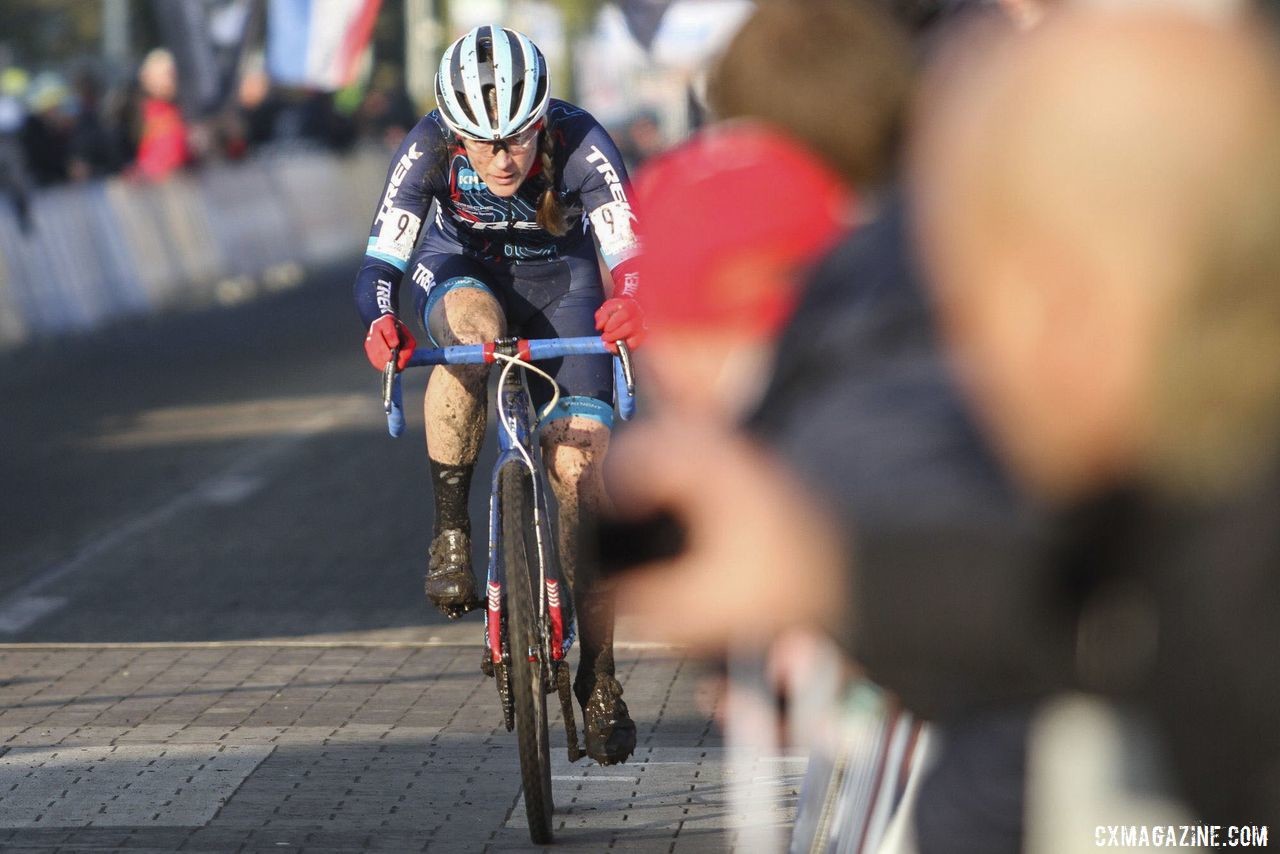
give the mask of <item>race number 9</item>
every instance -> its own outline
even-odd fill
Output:
[[[374,242],[374,248],[380,253],[403,262],[407,262],[415,246],[421,225],[421,219],[411,212],[403,209],[392,208],[381,218],[381,226]]]

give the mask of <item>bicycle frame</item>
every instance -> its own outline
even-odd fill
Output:
[[[573,642],[573,629],[571,624],[567,637],[560,597],[561,581],[549,521],[550,517],[540,446],[533,439],[532,404],[523,377],[517,380],[511,379],[497,391],[503,402],[500,409],[507,417],[507,429],[498,429],[499,454],[492,471],[489,517],[488,563],[486,593],[486,636],[493,663],[502,664],[501,615],[502,590],[507,582],[503,577],[498,502],[499,480],[502,471],[508,464],[517,464],[529,470],[533,491],[533,508],[540,596],[538,613],[547,615],[550,631],[547,640],[553,661],[562,660]]]

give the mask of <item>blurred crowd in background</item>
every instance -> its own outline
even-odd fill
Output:
[[[273,50],[314,50],[297,32],[277,38],[275,30],[297,30],[288,0],[188,0],[154,3],[132,0],[90,4],[30,0],[3,14],[4,32],[0,39],[0,152],[7,187],[40,187],[119,174],[155,179],[203,162],[240,159],[263,144],[303,142],[343,151],[362,139],[378,140],[391,148],[434,105],[428,91],[411,95],[406,82],[406,51],[430,52],[479,20],[501,17],[543,21],[534,31],[555,31],[552,47],[566,38],[566,7],[585,17],[614,4],[529,2],[433,3],[419,13],[435,36],[422,45],[405,45],[405,35],[414,25],[403,0],[352,0],[349,34],[356,40],[355,61],[334,80],[312,67],[301,75],[273,67]],[[685,131],[690,121],[684,116],[663,127],[663,115],[690,110],[683,83],[658,82],[646,104],[606,89],[595,79],[583,101],[602,108],[611,130],[635,165]],[[80,25],[80,50],[50,58],[22,42],[33,30],[55,39],[77,31],[68,15],[89,19]],[[698,17],[719,19],[718,29],[728,32],[750,4],[733,0],[686,0],[686,5],[705,8]],[[620,16],[612,29],[578,34],[583,52],[611,50],[611,40],[630,39],[631,19]],[[210,85],[187,72],[199,65],[201,49],[222,64],[213,96],[201,91]],[[121,9],[122,41],[134,37],[123,55],[107,56],[112,4]],[[695,41],[683,56],[690,68],[714,46]],[[640,61],[653,67],[664,61],[649,56]],[[563,46],[552,58],[567,63]],[[653,40],[653,31],[635,36]]]
[[[210,117],[188,121],[176,103],[180,76],[172,53],[159,46],[145,54],[134,83],[105,90],[100,78],[87,69],[68,78],[48,70],[34,75],[14,66],[0,72],[0,129],[6,138],[9,179],[39,187],[122,174],[157,180],[202,162],[241,159],[257,147],[271,143],[309,143],[342,151],[361,139],[398,138],[420,118],[391,67],[381,68],[370,86],[354,103],[340,103],[331,92],[286,90],[273,86],[261,62],[243,72],[233,103]]]
[[[40,188],[119,175],[133,179],[162,180],[178,170],[241,159],[266,146],[310,145],[341,153],[366,140],[393,148],[434,103],[420,80],[411,95],[406,74],[416,51],[428,54],[476,21],[505,17],[540,23],[529,28],[556,47],[572,35],[582,46],[579,54],[616,51],[613,42],[628,41],[636,55],[629,62],[650,68],[647,99],[639,100],[589,69],[586,103],[600,107],[628,161],[635,166],[696,123],[697,104],[690,90],[700,58],[715,46],[705,40],[708,19],[726,34],[749,6],[745,0],[681,0],[694,9],[690,33],[674,36],[676,60],[655,58],[636,46],[634,38],[654,39],[654,30],[632,37],[630,27],[644,28],[645,3],[624,4],[626,16],[615,5],[598,2],[549,2],[407,3],[403,0],[352,0],[325,13],[347,17],[330,26],[343,41],[331,50],[345,54],[318,68],[306,54],[329,48],[308,33],[306,4],[285,0],[186,0],[179,2],[111,0],[98,4],[27,0],[0,14],[0,191],[23,215],[32,192]],[[567,29],[574,15],[591,24],[606,5],[617,20],[574,34]],[[561,64],[574,61],[563,46],[551,56]],[[300,55],[300,68],[274,54]]]

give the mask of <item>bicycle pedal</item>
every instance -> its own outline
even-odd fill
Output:
[[[486,606],[484,600],[478,598],[469,602],[461,604],[437,604],[436,606],[439,611],[450,620],[454,620],[458,619],[472,611],[481,609]]]

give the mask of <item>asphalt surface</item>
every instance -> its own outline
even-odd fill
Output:
[[[0,641],[180,641],[310,637],[353,633],[373,637],[428,634],[445,621],[425,606],[420,593],[431,529],[431,506],[419,405],[425,374],[406,380],[409,428],[398,441],[387,436],[378,399],[379,378],[362,356],[360,325],[350,300],[351,266],[318,273],[292,291],[233,308],[139,321],[0,356]],[[476,489],[472,513],[482,512],[486,496]]]

